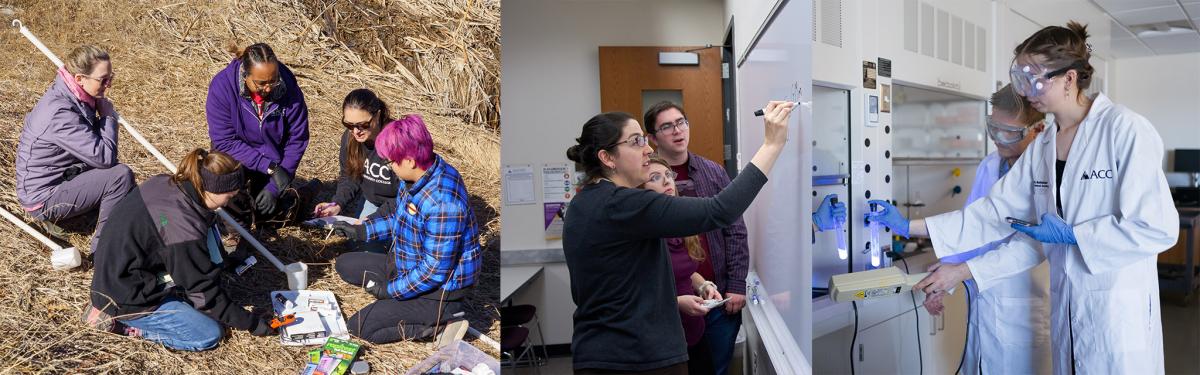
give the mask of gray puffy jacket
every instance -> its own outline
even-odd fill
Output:
[[[49,197],[52,189],[63,181],[65,171],[72,166],[79,166],[82,170],[111,168],[117,164],[117,119],[113,117],[98,117],[95,109],[84,104],[73,95],[60,77],[56,77],[55,81],[26,117],[20,138],[16,158],[16,186],[19,203],[27,209],[36,208]]]

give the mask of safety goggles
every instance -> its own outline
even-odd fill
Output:
[[[1029,127],[1019,127],[1006,124],[995,121],[989,117],[987,120],[987,132],[990,138],[998,144],[1003,145],[1013,144],[1018,142],[1025,138],[1029,131]]]
[[[1047,68],[1038,64],[1024,64],[1014,63],[1010,69],[1010,79],[1013,87],[1016,92],[1026,97],[1036,97],[1041,96],[1050,85],[1052,80],[1056,77],[1061,75],[1072,69],[1081,69],[1083,66],[1082,62],[1077,61],[1069,65],[1052,71],[1047,72]]]

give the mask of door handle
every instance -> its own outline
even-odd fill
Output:
[[[938,316],[934,315],[930,314],[932,315],[929,315],[930,319],[930,328],[929,335],[931,336],[935,336],[938,330],[937,327]]]

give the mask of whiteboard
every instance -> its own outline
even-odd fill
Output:
[[[739,63],[737,74],[738,98],[738,162],[743,168],[763,142],[763,119],[752,114],[771,100],[789,100],[810,102],[792,113],[789,129],[789,141],[769,176],[769,180],[745,214],[751,258],[751,269],[757,277],[749,282],[761,281],[761,289],[771,293],[758,298],[770,298],[765,314],[779,315],[771,319],[786,324],[787,332],[773,332],[779,340],[788,341],[784,346],[800,347],[805,357],[811,358],[811,276],[812,272],[811,253],[812,128],[811,121],[811,21],[811,0],[803,1],[781,1],[759,31],[758,38],[748,48]]]

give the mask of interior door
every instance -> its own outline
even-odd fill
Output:
[[[620,111],[632,114],[640,123],[647,107],[660,100],[671,100],[680,105],[686,113],[690,124],[690,150],[723,166],[726,160],[724,152],[725,145],[724,134],[721,58],[720,48],[681,47],[599,47],[601,111]],[[699,56],[699,65],[659,65],[658,52],[682,52],[691,50]]]

